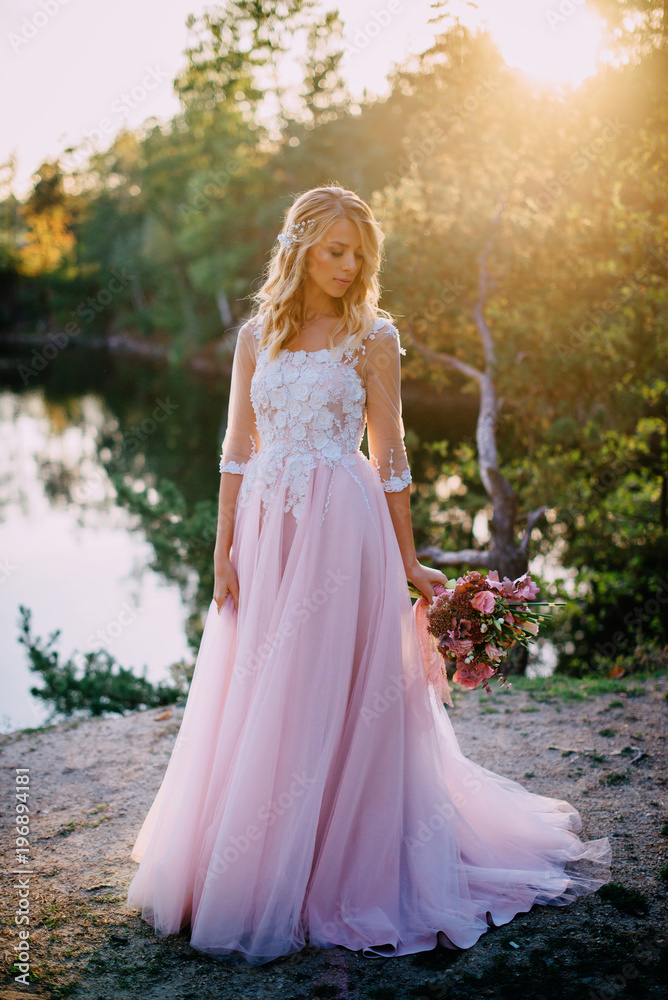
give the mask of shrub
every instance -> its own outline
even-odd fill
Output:
[[[163,682],[156,685],[146,679],[146,665],[141,677],[134,674],[131,669],[120,666],[112,655],[103,649],[83,654],[83,665],[77,666],[72,657],[60,663],[59,655],[53,648],[61,630],[54,631],[47,641],[33,636],[31,630],[31,611],[20,604],[19,609],[21,614],[19,642],[27,648],[31,671],[39,674],[44,687],[31,687],[31,694],[53,705],[51,719],[59,715],[70,716],[76,713],[99,716],[106,712],[120,713],[140,707],[155,707],[173,703],[185,694],[181,687],[168,685]]]

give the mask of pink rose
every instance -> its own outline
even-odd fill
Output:
[[[489,591],[480,591],[471,602],[471,604],[478,612],[485,614],[491,614],[494,610],[496,599],[494,594]]]

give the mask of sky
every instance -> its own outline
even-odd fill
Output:
[[[187,17],[212,5],[195,0],[71,0],[15,0],[0,9],[0,93],[4,94],[0,116],[0,164],[13,153],[19,161],[13,193],[23,198],[31,186],[31,174],[46,159],[84,141],[86,150],[105,149],[122,126],[138,127],[149,118],[169,119],[179,108],[171,83],[185,62],[183,53],[188,43]],[[494,36],[507,62],[529,74],[530,78],[558,84],[576,84],[595,69],[600,26],[583,0],[478,0],[477,7],[463,0],[451,0],[450,11],[471,27],[484,22]],[[344,44],[348,47],[343,69],[353,95],[361,97],[363,88],[377,96],[386,91],[386,75],[391,66],[411,54],[425,50],[442,26],[427,23],[436,15],[430,0],[322,0],[322,9],[338,8],[345,26]]]

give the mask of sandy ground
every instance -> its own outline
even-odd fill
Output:
[[[559,699],[536,692],[459,692],[450,715],[464,753],[486,767],[520,781],[535,792],[569,800],[583,815],[582,839],[609,836],[613,849],[612,881],[624,887],[613,900],[597,892],[566,907],[538,907],[485,934],[471,950],[455,952],[445,949],[399,958],[369,959],[343,948],[320,950],[311,947],[256,968],[242,960],[219,962],[190,948],[187,932],[162,938],[125,904],[127,887],[137,867],[129,852],[163,776],[179,728],[184,706],[130,713],[125,716],[70,722],[0,737],[3,872],[0,997],[146,998],[228,998],[234,1000],[269,997],[297,1000],[331,997],[377,1000],[507,997],[567,998],[664,997],[668,973],[668,881],[658,873],[668,863],[668,818],[666,752],[668,679],[659,677],[630,685],[628,692]],[[30,985],[16,984],[13,964],[18,938],[14,813],[16,768],[29,768],[31,822],[30,889]]]

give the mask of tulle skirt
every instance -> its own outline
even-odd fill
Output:
[[[427,680],[414,612],[385,495],[376,470],[360,452],[351,466],[318,464],[309,474],[304,510],[298,520],[285,508],[289,483],[282,477],[266,510],[258,490],[237,504],[231,558],[239,576],[239,610],[229,596],[219,614],[211,602],[180,729],[162,782],[130,854],[139,864],[126,898],[160,934],[177,933],[188,925],[193,948],[219,958],[238,951],[254,966],[311,945],[323,948],[340,945],[372,957],[410,954],[437,946],[468,948],[492,925],[502,925],[536,903],[562,905],[608,881],[611,851],[607,838],[582,842],[580,814],[569,802],[532,793],[516,782],[480,766],[462,754],[447,712]]]

